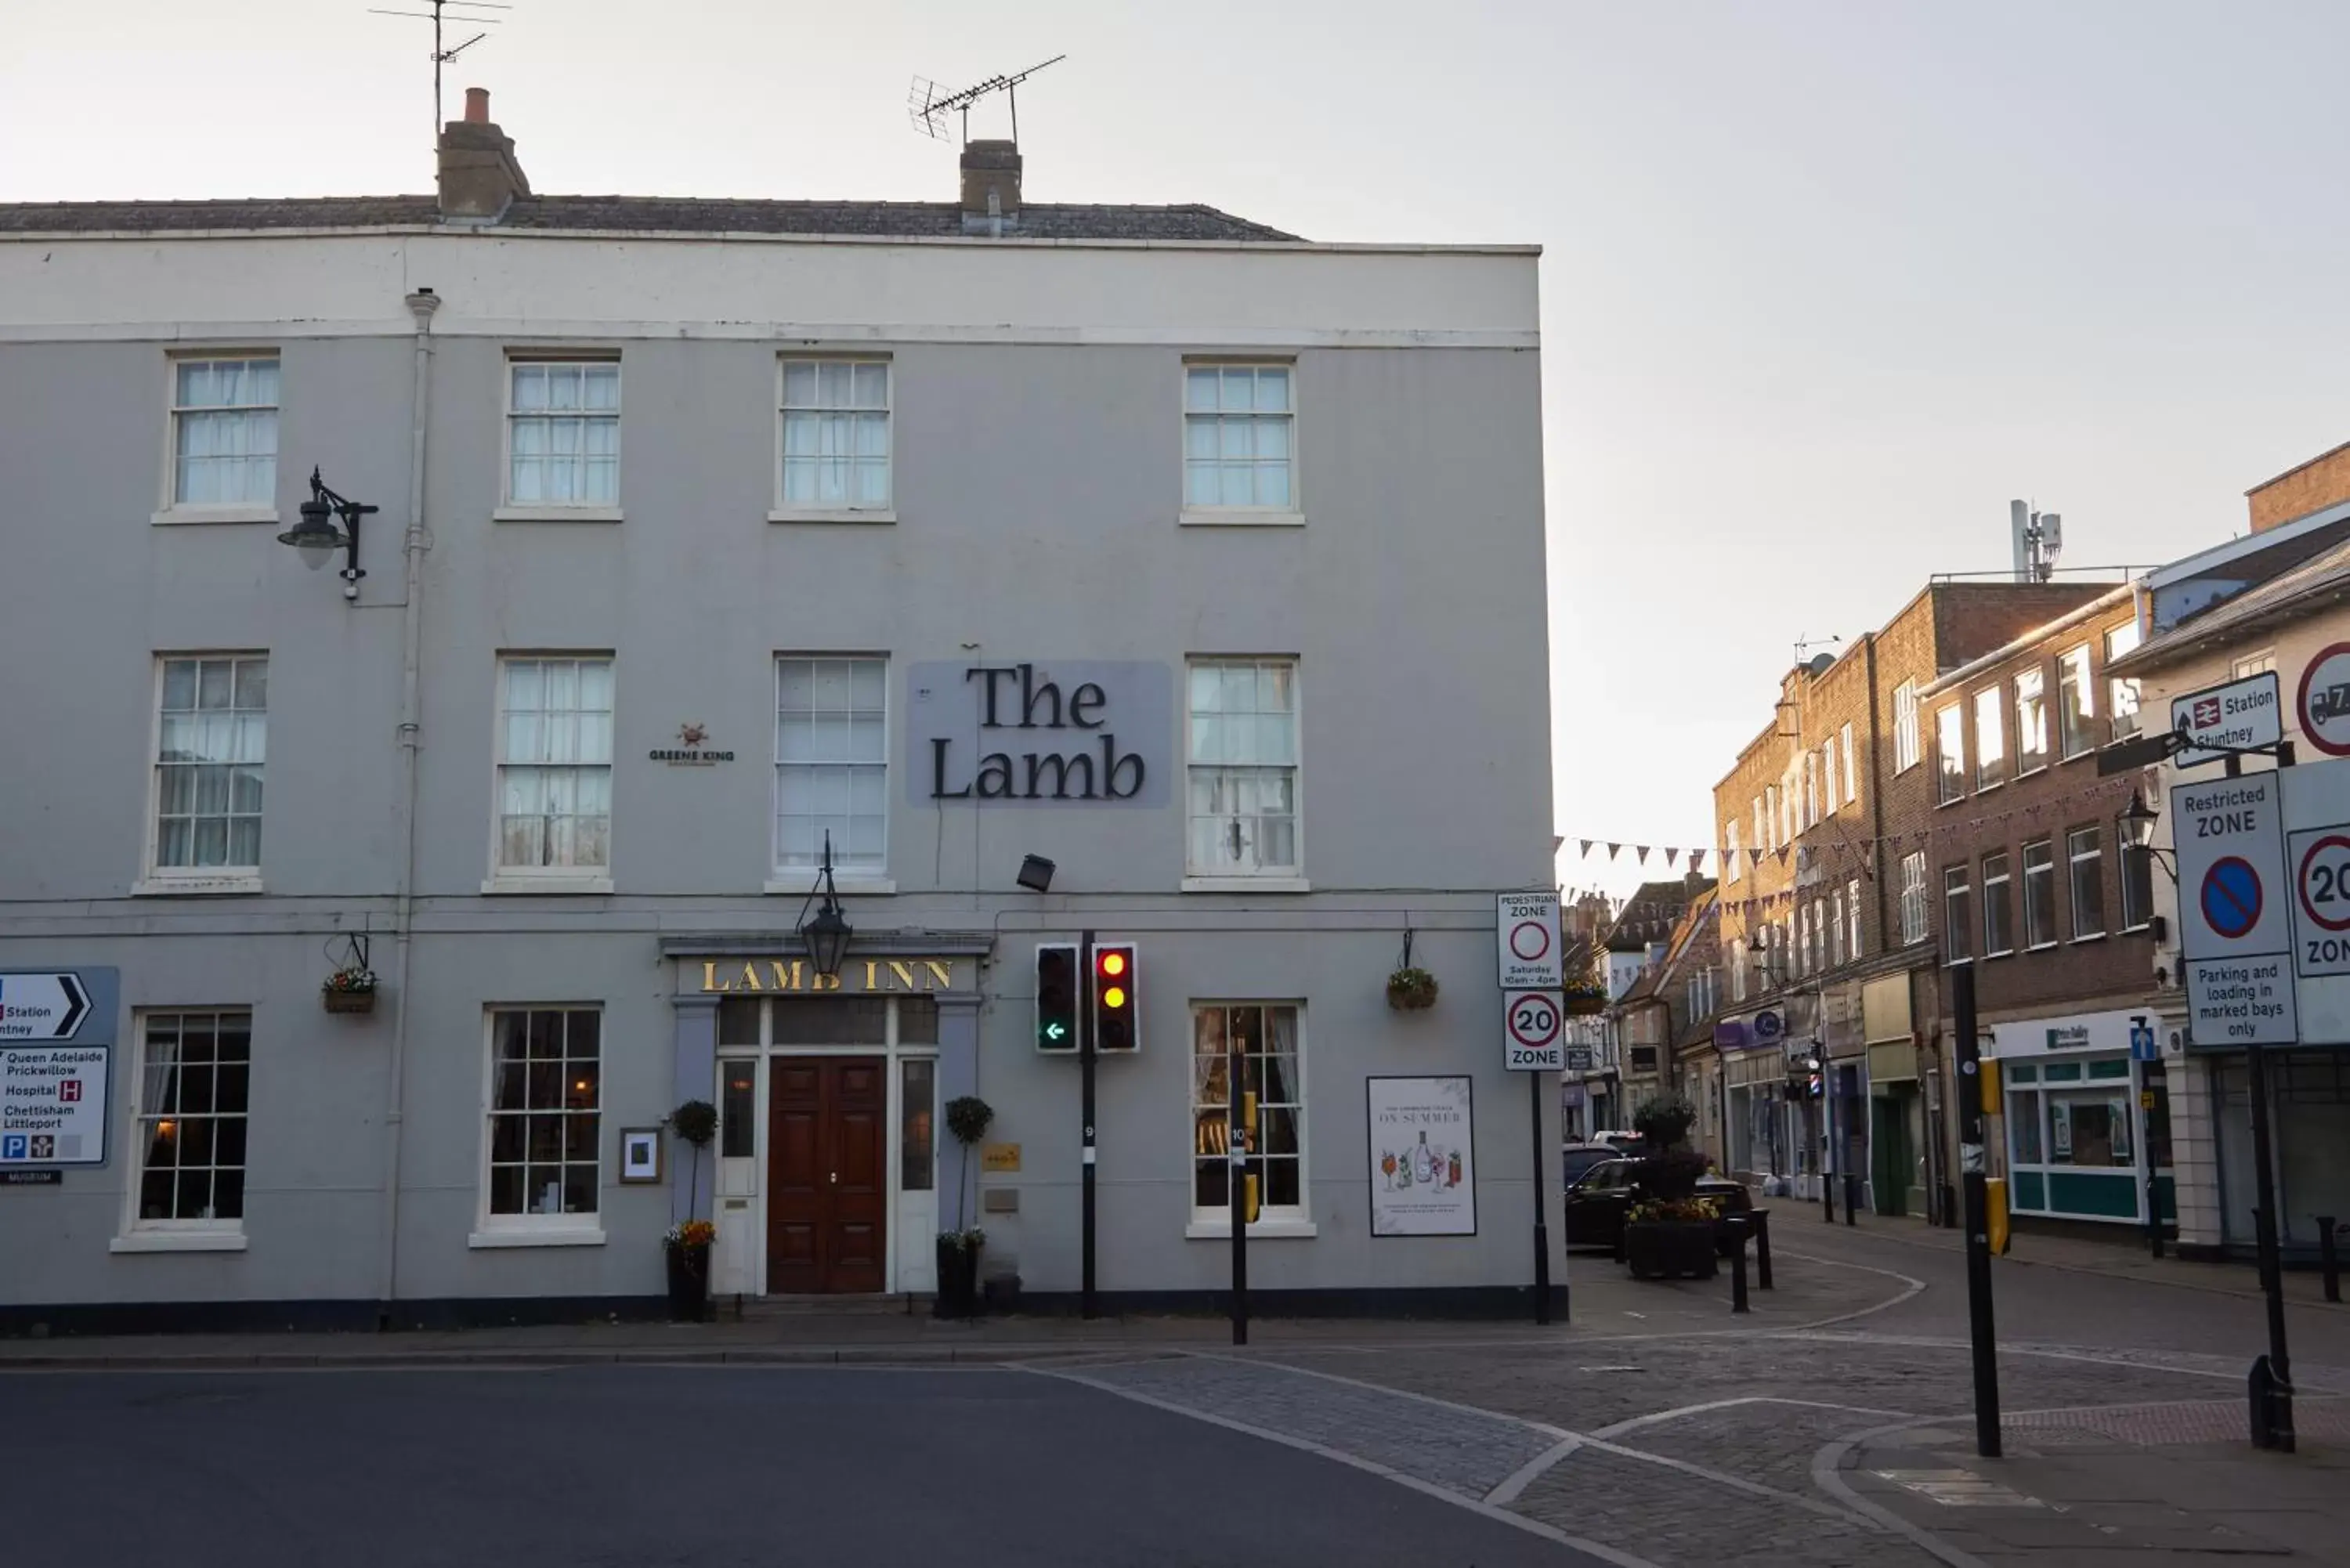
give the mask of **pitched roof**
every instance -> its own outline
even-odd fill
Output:
[[[890,238],[961,237],[966,233],[959,202],[736,200],[603,195],[518,196],[489,230],[836,235]],[[440,222],[437,200],[429,195],[0,204],[0,234],[129,232],[170,233],[434,225]],[[1005,227],[1006,238],[1295,244],[1299,237],[1199,204],[1155,206],[1088,203],[1041,203],[1024,206]]]
[[[2110,668],[2119,673],[2154,669],[2205,643],[2302,613],[2307,613],[2350,596],[2350,540],[2346,540],[2207,611],[2151,639],[2130,652],[2111,661]]]

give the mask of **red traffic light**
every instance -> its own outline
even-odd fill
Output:
[[[1139,1048],[1136,1000],[1139,977],[1134,947],[1130,944],[1098,944],[1093,949],[1095,1047],[1102,1052],[1132,1052]]]

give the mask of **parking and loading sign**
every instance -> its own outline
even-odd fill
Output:
[[[2280,775],[2271,773],[2176,786],[2170,795],[2181,892],[2183,967],[2193,1041],[2206,1048],[2293,1043],[2297,1026],[2293,922],[2288,906],[2285,839]]]

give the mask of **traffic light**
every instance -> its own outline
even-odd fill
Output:
[[[1074,1053],[1078,1049],[1077,950],[1075,944],[1039,944],[1035,950],[1036,1046],[1039,1051]]]
[[[1095,1048],[1103,1053],[1130,1053],[1139,1050],[1138,977],[1135,947],[1131,944],[1097,944],[1092,950]]]

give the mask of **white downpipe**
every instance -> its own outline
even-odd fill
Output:
[[[421,743],[421,640],[422,564],[431,542],[424,518],[432,354],[430,322],[442,301],[427,287],[405,297],[415,322],[409,509],[403,545],[404,585],[399,810],[402,844],[395,900],[394,1031],[387,1075],[386,1149],[379,1297],[380,1324],[387,1327],[397,1297],[406,1054],[411,1010],[410,986],[416,845],[418,753]]]

